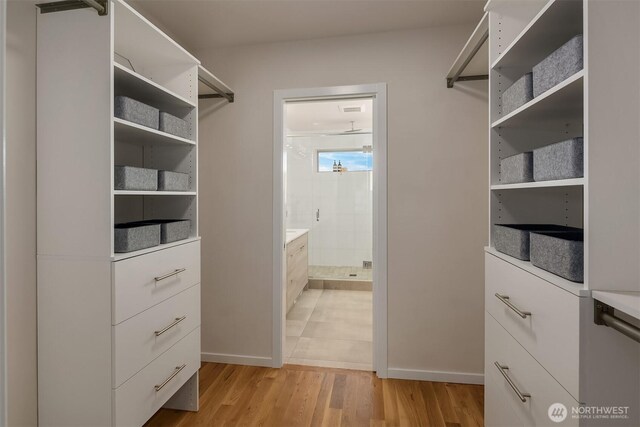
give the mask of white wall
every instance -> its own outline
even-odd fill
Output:
[[[287,228],[309,228],[309,264],[321,266],[348,266],[361,267],[364,261],[372,261],[372,172],[357,171],[340,173],[326,172],[317,172],[317,149],[362,149],[364,145],[372,146],[372,135],[356,135],[289,137],[284,145],[287,157],[286,186],[286,196]],[[318,221],[316,215],[318,208],[320,212]]]
[[[6,206],[6,225],[7,343],[7,412],[9,426],[33,426],[37,425],[36,271],[36,183],[35,157],[36,137],[35,131],[36,119],[35,111],[36,103],[36,11],[33,0],[16,0],[7,2],[7,70],[6,79],[7,89]]]
[[[205,353],[249,356],[241,361],[268,363],[272,353],[272,210],[273,90],[281,89],[386,82],[388,86],[388,367],[405,369],[418,376],[421,370],[479,374],[483,372],[483,249],[487,236],[487,82],[463,82],[447,90],[444,75],[474,27],[467,25],[239,47],[196,53],[205,65],[236,90],[236,103],[219,108],[201,105],[200,140],[201,233],[203,237],[202,306],[202,348]]]

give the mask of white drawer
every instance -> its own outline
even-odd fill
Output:
[[[117,324],[143,311],[200,282],[200,242],[196,241],[139,256],[112,263],[113,297],[113,325]]]
[[[578,426],[580,421],[571,417],[572,407],[578,407],[578,402],[496,321],[490,314],[485,314],[485,333],[486,337],[485,358],[485,377],[490,388],[497,386],[497,390],[488,390],[490,397],[489,404],[494,405],[491,400],[500,395],[505,401],[502,406],[509,405],[525,426],[542,426],[557,425],[549,417],[548,412],[551,405],[555,403],[562,403],[567,409],[567,418],[562,422],[563,426]],[[523,403],[495,363],[503,367],[509,367],[503,371],[522,394],[530,394]]]
[[[487,427],[525,427],[516,410],[511,405],[506,403],[511,399],[506,393],[502,386],[490,375],[485,375],[484,405],[484,425]]]
[[[200,325],[200,285],[196,285],[159,304],[113,327],[114,374],[113,385],[116,388]]]
[[[166,403],[187,380],[197,372],[200,367],[200,328],[197,328],[117,389],[113,390],[114,426],[141,426],[161,407]],[[166,384],[161,390],[156,391],[155,386],[160,385],[172,375],[182,365],[186,366],[170,380]]]
[[[579,346],[580,298],[551,284],[540,278],[490,254],[485,254],[485,299],[486,310],[577,399],[579,398]],[[498,298],[496,294],[509,298],[506,302],[510,303],[517,309],[531,314],[523,318],[505,303]]]

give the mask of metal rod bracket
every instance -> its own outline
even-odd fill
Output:
[[[223,98],[228,99],[229,103],[233,103],[234,101],[234,93],[225,93],[224,95],[220,94],[204,94],[198,95],[199,100],[200,99],[218,99]]]
[[[617,331],[639,343],[640,343],[640,328],[620,318],[615,316],[615,309],[608,305],[597,300],[594,300],[594,323],[597,325],[601,325],[609,327]]]
[[[447,78],[447,88],[453,88],[454,86],[454,82],[456,81],[460,82],[461,81],[471,81],[484,80],[488,80],[489,76],[487,75],[473,75],[469,76],[460,76],[455,80],[452,79],[454,78]]]
[[[109,9],[108,11],[109,0],[65,0],[61,1],[51,2],[36,4],[36,5],[40,10],[42,14],[49,13],[66,11],[87,8],[94,8],[100,16],[104,16],[108,15]]]
[[[607,325],[603,319],[603,313],[607,313],[614,317],[614,308],[610,306],[599,301],[595,300],[594,303],[594,323],[597,325]]]

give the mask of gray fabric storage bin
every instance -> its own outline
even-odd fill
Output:
[[[560,83],[579,71],[583,69],[583,37],[581,34],[574,37],[539,63],[533,67],[533,94],[535,98]]]
[[[115,166],[114,171],[114,190],[121,190],[155,191],[158,189],[158,170],[126,166]]]
[[[190,220],[176,219],[170,219],[166,220],[151,220],[146,222],[153,224],[157,224],[160,228],[160,240],[162,244],[169,243],[189,238],[191,230],[191,224]]]
[[[584,267],[584,256],[583,233],[581,229],[580,231],[565,233],[541,232],[532,232],[530,236],[530,258],[533,265],[569,280],[582,283],[584,279],[583,271]]]
[[[583,137],[578,137],[557,143],[534,150],[533,155],[533,176],[535,181],[557,180],[583,177]]]
[[[169,171],[160,170],[158,173],[158,189],[161,191],[188,191],[189,187],[189,175],[187,174]]]
[[[161,232],[161,225],[141,221],[114,225],[114,253],[123,253],[135,251],[156,246],[160,244]]]
[[[114,113],[115,117],[135,123],[144,126],[155,129],[159,129],[159,110],[146,104],[125,96],[116,96],[114,103]]]
[[[504,91],[501,97],[502,105],[502,114],[506,115],[520,107],[533,99],[533,92],[532,73],[527,73],[520,78]]]
[[[159,130],[164,132],[184,138],[189,138],[190,128],[188,122],[165,112],[160,112],[159,119]]]
[[[533,152],[525,152],[500,160],[500,183],[505,184],[529,182],[533,181]]]
[[[496,250],[521,260],[528,261],[530,257],[530,233],[536,231],[563,232],[567,232],[579,230],[575,228],[550,224],[494,224],[493,243]]]

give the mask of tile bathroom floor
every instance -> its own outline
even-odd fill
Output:
[[[363,291],[309,289],[304,291],[287,315],[286,322],[286,338],[284,358],[286,364],[306,365],[372,371],[372,292]]]

